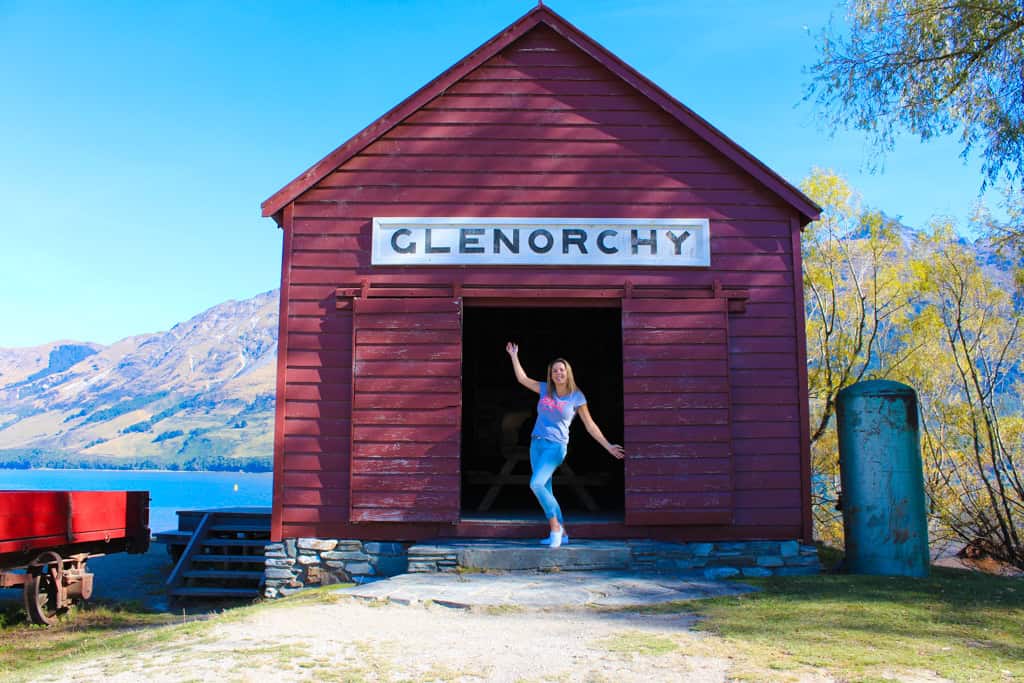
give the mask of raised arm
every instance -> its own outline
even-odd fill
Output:
[[[620,459],[624,458],[624,448],[620,445],[610,443],[604,436],[590,414],[587,404],[583,404],[578,409],[578,413],[588,433],[606,450],[615,458]]]
[[[511,342],[509,342],[505,348],[511,359],[514,372],[517,381],[525,387],[536,393],[540,394],[540,383],[528,377],[522,367],[518,357],[518,345]]]

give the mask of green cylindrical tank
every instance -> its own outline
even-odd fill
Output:
[[[837,397],[837,421],[842,493],[842,506],[846,543],[846,569],[852,573],[925,577],[929,572],[929,550],[916,392],[909,386],[886,380],[873,380],[858,383],[840,391]]]

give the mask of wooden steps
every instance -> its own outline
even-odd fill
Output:
[[[258,597],[263,579],[264,548],[270,541],[270,511],[262,508],[191,511],[179,511],[179,529],[157,534],[157,541],[167,544],[172,556],[178,557],[177,562],[166,582],[170,597],[180,599],[237,599]]]

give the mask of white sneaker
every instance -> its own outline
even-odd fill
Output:
[[[552,549],[557,548],[561,546],[563,542],[563,538],[565,534],[563,529],[559,529],[561,530],[551,532],[551,539],[550,546]]]
[[[551,545],[552,543],[555,532],[550,532],[548,537],[539,541],[540,545]],[[569,542],[569,536],[567,532],[563,527],[562,533],[562,537],[560,545],[567,545]]]

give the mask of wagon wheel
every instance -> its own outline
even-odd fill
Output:
[[[62,569],[63,561],[57,553],[47,552],[39,555],[29,568],[30,579],[24,583],[24,598],[25,608],[32,622],[36,624],[47,625],[54,623],[59,615],[67,611],[67,607],[59,607],[59,586],[62,579]]]

